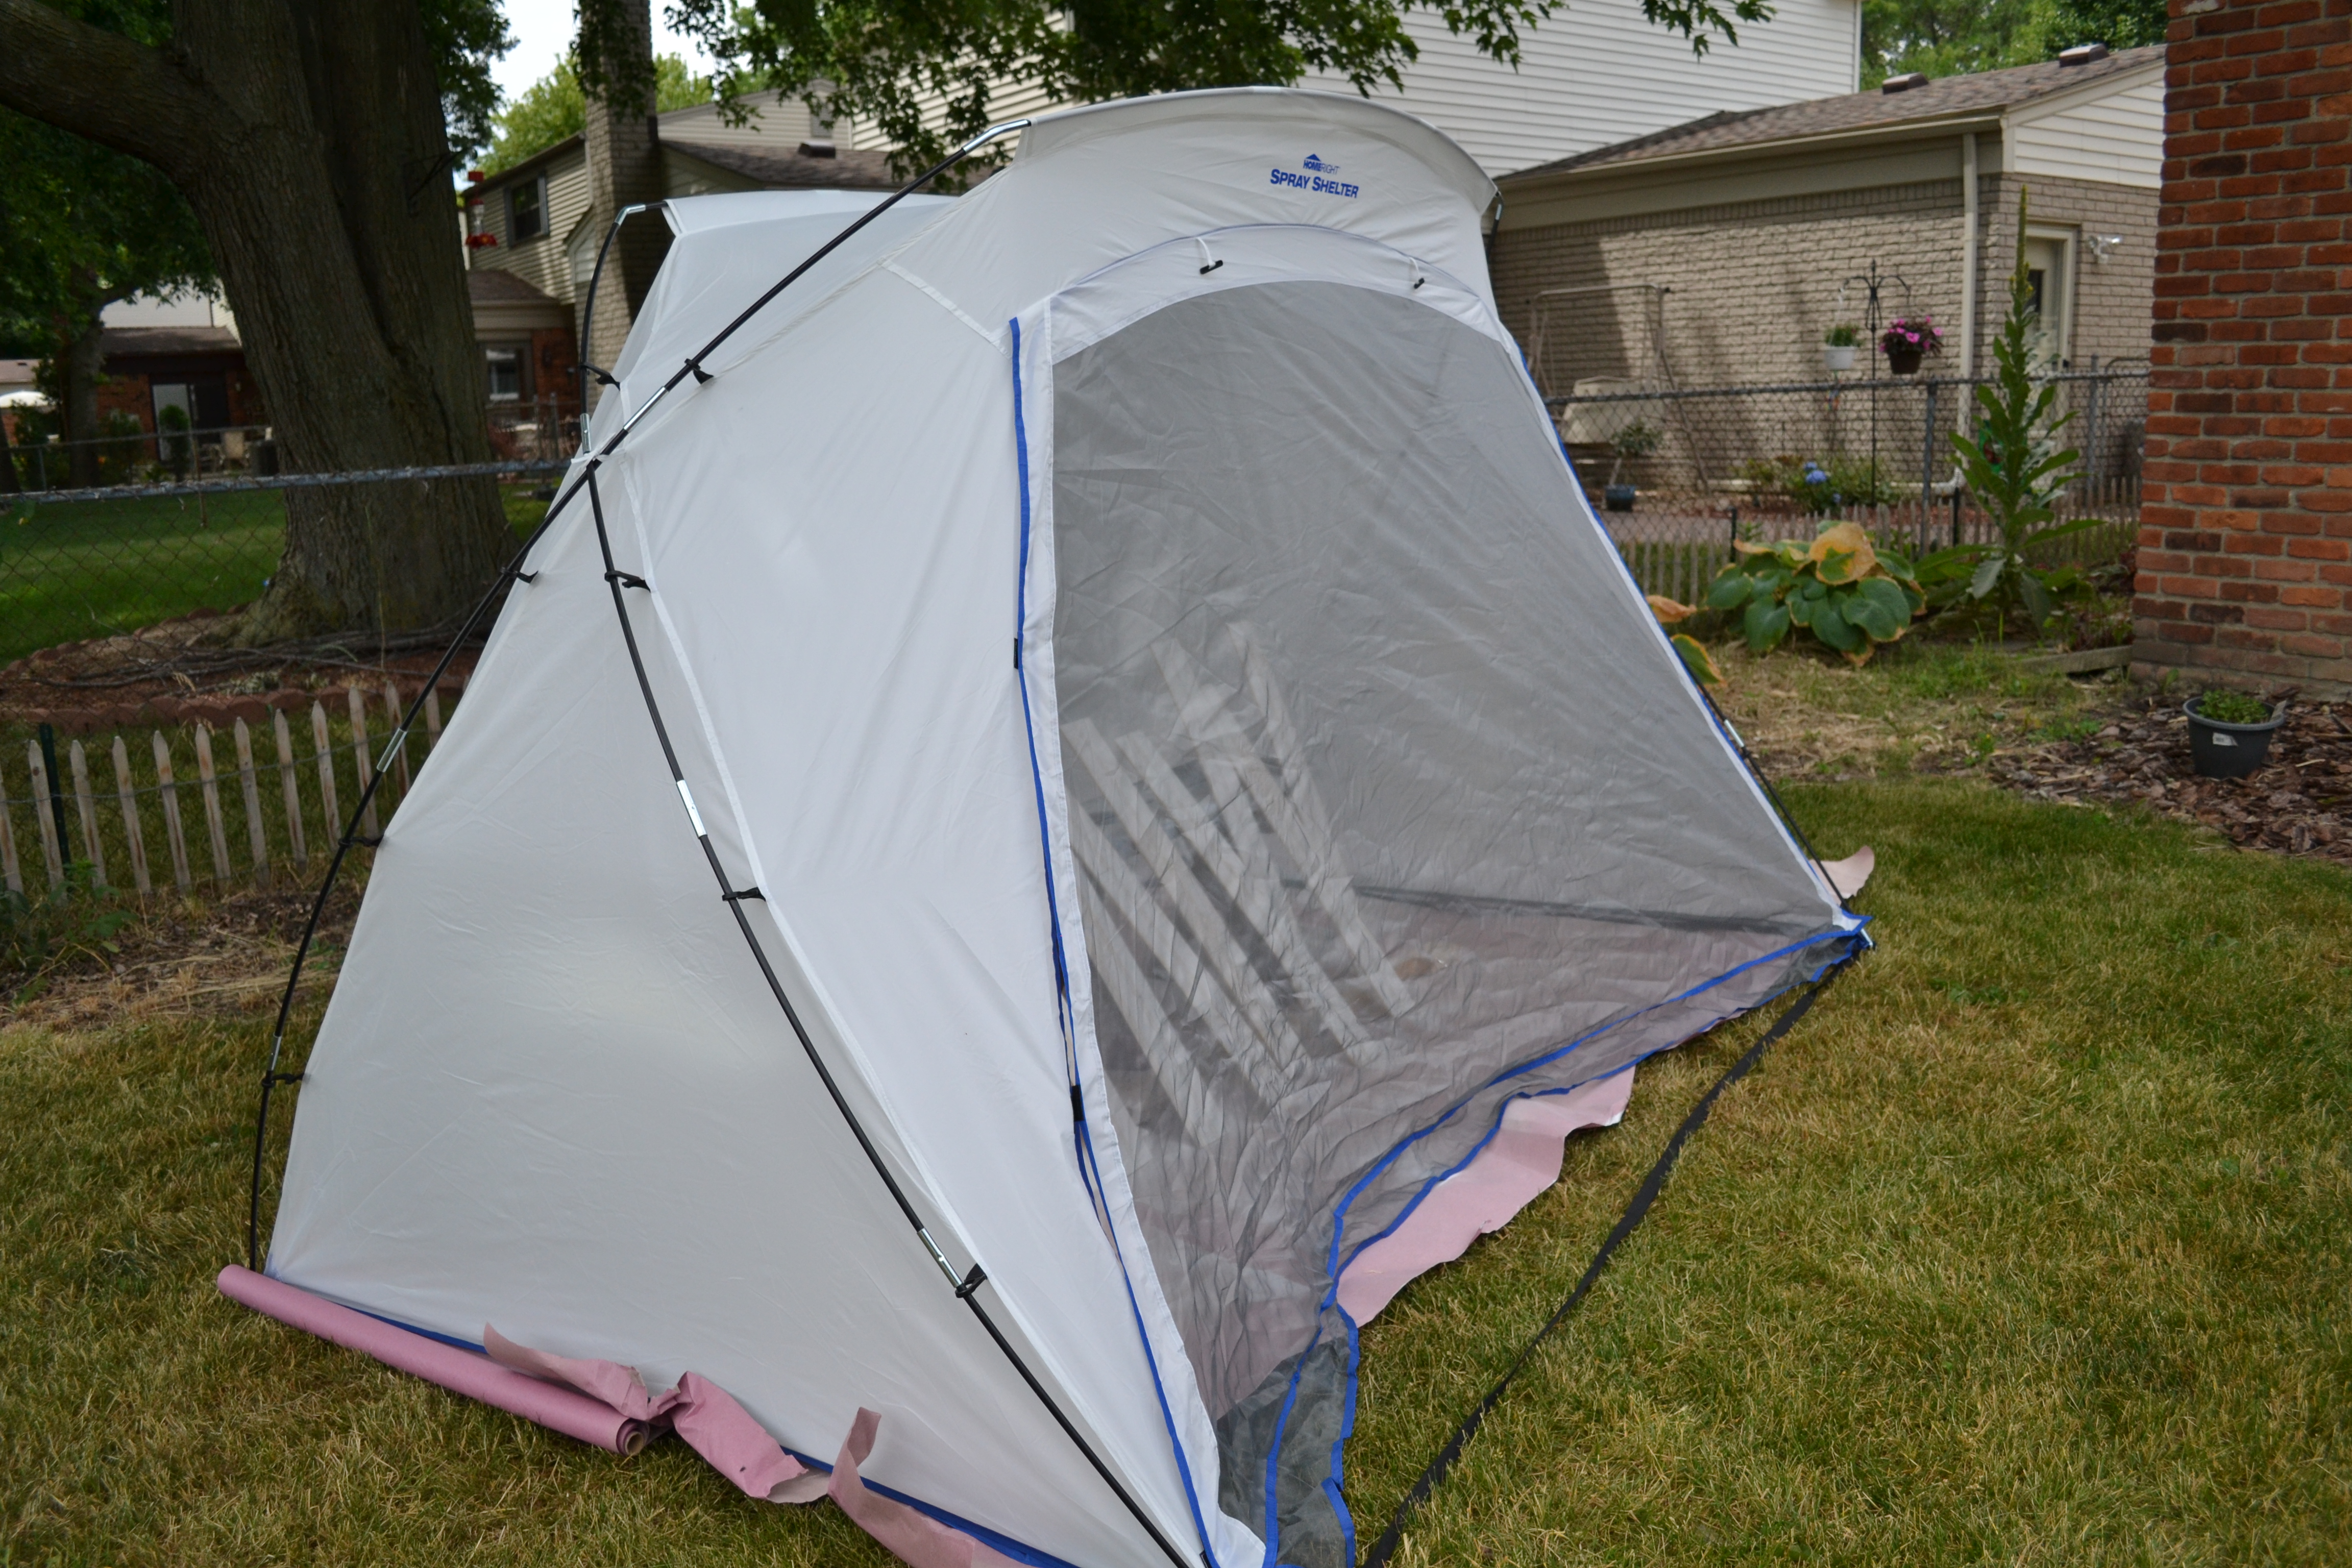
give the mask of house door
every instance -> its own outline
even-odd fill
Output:
[[[2037,233],[2030,231],[2025,244],[2028,282],[2035,316],[2029,336],[2033,369],[2038,373],[2067,368],[2071,360],[2071,320],[2074,288],[2074,234],[2070,231]]]

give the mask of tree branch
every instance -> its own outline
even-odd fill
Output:
[[[185,166],[216,143],[224,107],[174,68],[161,51],[80,22],[37,0],[0,0],[0,33],[8,42],[0,51],[0,103],[62,130],[155,164],[184,185]]]

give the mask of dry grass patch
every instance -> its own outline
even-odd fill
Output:
[[[1784,648],[1759,659],[1737,643],[1712,649],[1727,678],[1716,699],[1770,774],[1777,778],[1843,779],[1913,772],[1961,773],[2024,746],[2095,732],[2089,715],[2116,701],[2123,684],[2119,671],[2089,679],[2027,671],[2014,656],[1974,647],[1907,641],[1887,647],[1862,669],[1804,648]]]

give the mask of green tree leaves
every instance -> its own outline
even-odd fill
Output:
[[[559,58],[551,71],[525,89],[494,117],[495,140],[479,165],[488,174],[500,173],[582,131],[585,121],[584,96],[579,74],[572,59]],[[711,79],[694,75],[682,58],[674,54],[658,57],[654,62],[656,110],[659,112],[711,102],[714,90]]]

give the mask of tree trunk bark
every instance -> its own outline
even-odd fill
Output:
[[[206,234],[289,468],[309,472],[489,461],[485,388],[462,270],[448,154],[434,66],[415,5],[387,0],[176,0],[172,46],[158,51],[73,21],[35,0],[0,0],[0,102],[159,165],[188,197]],[[236,636],[248,643],[335,630],[399,631],[430,626],[457,617],[490,582],[510,540],[494,484],[488,480],[388,483],[288,491],[286,552],[268,594],[246,614]]]
[[[70,483],[76,487],[90,487],[100,484],[98,437],[97,384],[103,363],[102,328],[95,311],[84,330],[63,343],[58,363],[61,384],[61,416],[68,457]]]

